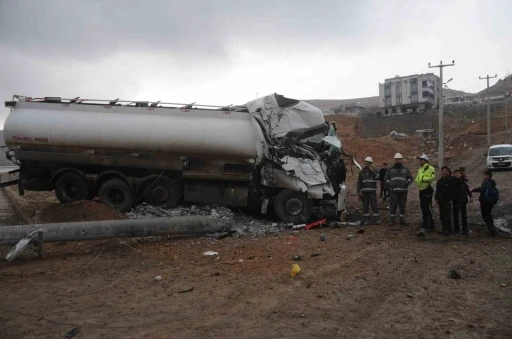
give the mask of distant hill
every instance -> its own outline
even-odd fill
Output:
[[[330,108],[346,104],[344,105],[350,104],[354,104],[358,103],[359,104],[369,106],[378,106],[379,102],[379,96],[371,96],[373,97],[368,97],[349,99],[318,99],[302,100],[320,109],[326,115],[330,114],[334,114],[334,111]]]
[[[508,75],[502,79],[498,80],[498,82],[492,86],[489,87],[490,96],[498,95],[502,95],[507,92],[512,93],[512,75]],[[486,96],[487,94],[487,88],[486,88],[478,93],[481,96]]]
[[[448,88],[445,88],[444,94],[446,98],[458,97],[462,97],[467,96],[477,95],[478,94],[465,92],[464,91],[460,91]]]

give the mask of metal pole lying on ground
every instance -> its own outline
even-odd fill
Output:
[[[486,79],[487,81],[487,142],[490,146],[491,142],[491,134],[490,115],[490,103],[489,84],[489,79],[498,77],[496,73],[494,77],[490,77],[488,74],[486,77],[479,77],[480,80]]]
[[[54,242],[77,241],[116,238],[137,237],[171,235],[181,235],[204,234],[220,232],[227,226],[225,220],[216,218],[200,216],[189,216],[185,217],[156,218],[148,219],[118,220],[112,220],[88,222],[60,223],[44,224],[44,243]],[[31,233],[38,230],[38,225],[21,225],[17,226],[8,226],[0,227],[0,245],[14,245]]]
[[[443,167],[444,156],[443,135],[443,109],[444,105],[443,88],[443,67],[454,66],[454,60],[452,60],[452,64],[446,64],[442,65],[442,60],[439,65],[431,66],[429,62],[429,68],[440,68],[440,77],[441,93],[437,96],[441,95],[441,99],[439,101],[439,122],[438,133],[439,137],[438,141],[439,147],[439,168]]]

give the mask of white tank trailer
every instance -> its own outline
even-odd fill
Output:
[[[54,190],[61,203],[97,198],[106,205],[124,212],[141,202],[171,208],[180,202],[200,204],[221,204],[254,208],[265,214],[270,204],[279,219],[285,222],[304,222],[313,217],[333,217],[344,209],[345,192],[344,188],[345,172],[341,142],[336,137],[336,126],[326,122],[320,110],[304,102],[273,94],[239,106],[225,107],[154,102],[84,99],[65,99],[57,97],[34,98],[16,95],[4,104],[12,109],[5,122],[4,135],[8,158],[20,166],[19,192]]]

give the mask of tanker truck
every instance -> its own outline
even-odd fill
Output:
[[[336,124],[326,122],[321,111],[305,102],[272,94],[238,106],[216,106],[154,102],[51,97],[35,98],[17,95],[4,104],[11,109],[5,123],[4,130],[7,158],[19,165],[18,191],[21,196],[26,191],[54,191],[61,204],[97,198],[105,205],[125,213],[139,203],[172,208],[181,202],[199,204],[218,204],[248,207],[265,214],[271,209],[281,221],[293,223],[304,222],[313,217],[332,217],[344,210],[345,194],[345,164],[341,141],[336,136]]]

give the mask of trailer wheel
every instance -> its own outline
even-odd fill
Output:
[[[172,180],[168,178],[163,177],[156,180],[148,180],[145,184],[143,189],[143,193],[145,202],[153,206],[162,206],[166,208],[172,208],[176,206],[179,200],[180,196],[180,191],[178,185]]]
[[[121,212],[128,212],[132,207],[135,201],[135,197],[128,184],[124,181],[116,178],[112,178],[104,182],[101,186],[99,192],[99,198],[102,203],[107,206],[120,211]]]
[[[89,186],[85,179],[80,175],[76,173],[72,172],[65,172],[56,179],[55,186],[55,193],[58,199],[62,203],[68,203],[76,201],[85,200],[89,193]]]
[[[277,216],[282,222],[292,223],[301,222],[306,222],[311,217],[313,209],[312,203],[308,197],[303,193],[295,192],[288,189],[284,189],[276,196],[274,203],[274,209]]]

